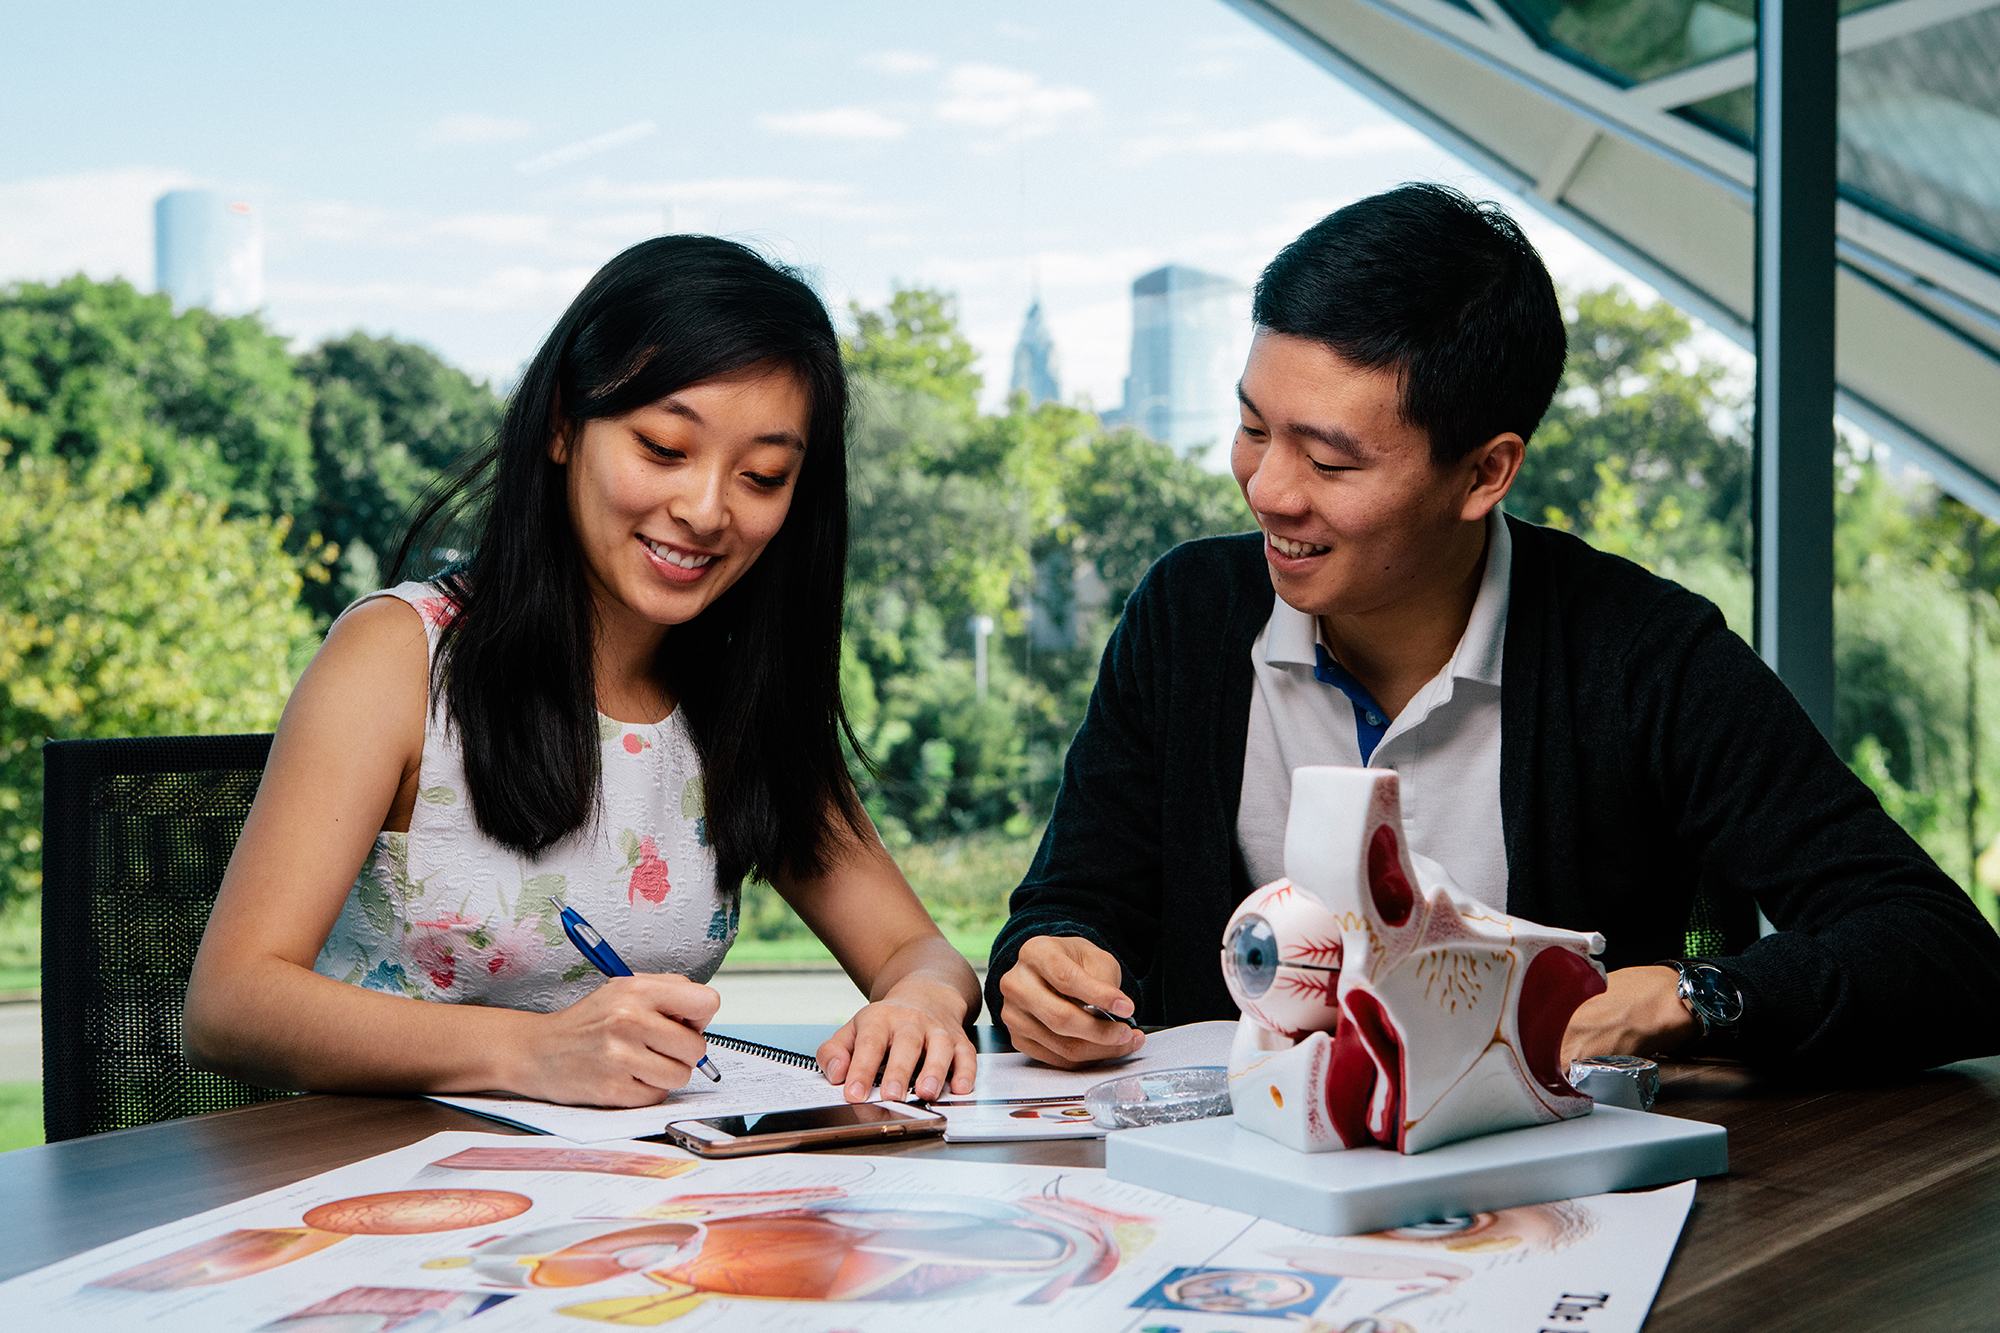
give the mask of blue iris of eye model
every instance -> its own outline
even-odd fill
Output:
[[[1473,1228],[1479,1219],[1472,1216],[1461,1215],[1394,1229],[1386,1234],[1403,1239],[1426,1240],[1443,1239],[1460,1234]]]
[[[1236,922],[1225,944],[1225,950],[1240,989],[1245,996],[1253,999],[1265,993],[1274,981],[1279,961],[1278,946],[1274,931],[1266,918],[1254,914],[1245,916]]]

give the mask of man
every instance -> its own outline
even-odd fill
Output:
[[[1537,922],[1605,934],[1609,989],[1577,1010],[1563,1056],[1710,1048],[1766,1063],[1848,1071],[1925,1066],[2000,1049],[2000,937],[1837,758],[1789,693],[1704,599],[1563,534],[1503,517],[1500,507],[1560,377],[1565,350],[1560,307],[1541,261],[1509,217],[1443,187],[1412,185],[1340,209],[1284,249],[1259,279],[1232,466],[1260,532],[1187,544],[1164,556],[1134,594],[1110,643],[1045,836],[992,952],[988,1001],[1019,1049],[1063,1067],[1127,1053],[1143,1038],[1081,1006],[1154,1025],[1235,1017],[1217,962],[1223,923],[1250,888],[1280,876],[1292,768],[1313,763],[1397,769],[1410,847],[1442,864],[1471,897]],[[1752,900],[1778,929],[1733,958],[1681,958],[1698,889],[1747,913]]]

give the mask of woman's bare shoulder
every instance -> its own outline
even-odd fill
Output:
[[[338,644],[342,653],[367,648],[390,651],[413,648],[427,655],[425,626],[418,608],[397,596],[376,596],[362,604],[351,608],[336,619],[328,633],[322,652]]]
[[[417,609],[397,597],[379,597],[346,612],[335,623],[296,686],[286,713],[334,711],[356,721],[373,714],[374,724],[362,723],[371,730],[385,722],[421,736],[430,672],[425,626]]]

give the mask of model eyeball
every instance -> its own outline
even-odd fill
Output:
[[[1276,976],[1279,959],[1277,940],[1272,927],[1264,917],[1252,914],[1243,916],[1233,924],[1225,944],[1225,950],[1239,988],[1247,998],[1255,999],[1268,991]]]

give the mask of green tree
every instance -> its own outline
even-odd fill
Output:
[[[1198,459],[1182,457],[1130,427],[1096,435],[1087,458],[1072,472],[1065,490],[1066,515],[1074,531],[1073,557],[1091,562],[1106,586],[1108,607],[1121,608],[1154,559],[1177,544],[1201,537],[1248,530],[1255,523],[1232,476],[1210,472]]]
[[[849,436],[851,537],[842,688],[865,748],[880,766],[879,777],[863,780],[871,810],[891,840],[932,838],[999,826],[1023,834],[1049,805],[1070,736],[1081,719],[1103,643],[1130,590],[1153,560],[1178,541],[1248,526],[1235,484],[1133,431],[1106,432],[1092,413],[1050,402],[1032,409],[1018,396],[1003,414],[976,416],[979,383],[949,295],[922,289],[897,292],[884,311],[854,310],[857,333],[846,351],[856,390]],[[971,616],[995,620],[985,693],[974,679]],[[1098,576],[1107,594],[1099,605],[1068,604],[1078,571]],[[1034,649],[1034,619],[1069,626],[1067,647]]]
[[[41,743],[44,739],[269,730],[282,710],[298,663],[314,644],[313,623],[299,601],[301,565],[285,548],[286,518],[229,517],[222,503],[181,486],[153,489],[134,446],[110,442],[85,460],[29,455],[0,472],[0,906],[36,891],[40,883]],[[0,402],[0,425],[32,435],[40,425]]]
[[[1750,458],[1742,404],[1723,365],[1693,351],[1688,318],[1662,301],[1642,306],[1618,286],[1577,294],[1566,313],[1569,353],[1557,395],[1532,441],[1506,508],[1525,519],[1576,531],[1601,549],[1628,556],[1716,601],[1738,633],[1749,634],[1750,592],[1748,557]]]
[[[255,316],[225,318],[197,308],[175,315],[166,295],[142,295],[122,279],[98,283],[79,275],[53,285],[22,283],[0,289],[0,392],[23,410],[0,427],[14,462],[32,457],[89,461],[111,447],[137,446],[149,495],[177,488],[224,503],[238,514],[299,514],[315,492],[307,424],[311,390],[296,377],[284,341]]]
[[[310,430],[315,485],[313,504],[299,516],[299,526],[340,546],[337,577],[305,586],[306,603],[320,616],[331,618],[350,600],[378,587],[391,572],[382,566],[394,557],[415,503],[444,470],[495,436],[505,406],[489,385],[473,379],[421,345],[355,333],[323,343],[299,359],[298,372],[314,393]]]
[[[973,368],[978,355],[958,326],[957,301],[953,294],[925,287],[897,287],[885,309],[873,310],[851,301],[849,308],[856,332],[845,340],[844,355],[851,371],[890,385],[926,394],[968,415],[974,412],[982,380]]]
[[[941,613],[960,618],[973,612],[998,613],[1009,607],[1011,586],[1026,575],[1024,520],[992,460],[975,454],[973,423],[952,404],[928,392],[857,373],[853,380],[855,406],[848,435],[850,504],[849,605],[867,611],[886,593],[935,606]]]

